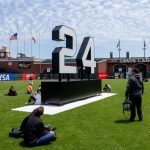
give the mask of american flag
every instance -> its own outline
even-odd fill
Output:
[[[117,49],[119,47],[120,49],[120,38],[117,45]]]
[[[17,33],[13,34],[10,38],[10,40],[17,40]]]

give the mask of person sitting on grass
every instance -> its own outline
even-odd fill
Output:
[[[30,84],[26,87],[27,93],[27,94],[31,94],[33,90],[32,87],[32,85]]]
[[[31,96],[30,96],[29,100],[25,103],[26,105],[31,103],[33,101],[35,105],[40,105],[41,103],[41,94],[40,90],[36,90],[38,91],[36,92]]]
[[[11,86],[7,95],[6,93],[5,95],[10,96],[17,96],[17,94],[16,90],[14,86]]]
[[[45,126],[41,118],[41,115],[42,117],[44,111],[44,107],[39,107],[35,109],[34,109],[32,113],[24,119],[21,125],[20,130],[24,132],[23,133],[24,143],[28,146],[36,146],[46,144],[52,141],[56,140],[56,134],[54,130],[56,129],[51,127]]]
[[[104,92],[111,92],[112,91],[112,87],[110,85],[106,84],[105,83],[105,87],[103,89]]]

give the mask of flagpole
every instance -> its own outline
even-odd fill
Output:
[[[40,30],[39,32],[39,60],[40,58]],[[40,75],[41,73],[41,61],[40,63]]]
[[[18,56],[18,36],[19,38],[18,33],[18,17],[17,20],[17,58]]]
[[[40,30],[39,32],[39,59],[40,57]]]
[[[9,52],[10,50],[10,39],[9,41]]]
[[[119,38],[118,46],[119,56],[119,61],[120,59],[120,50],[121,52],[120,44],[120,40]]]
[[[144,52],[144,59],[145,57],[145,53],[146,47],[143,48]]]
[[[144,49],[143,47],[144,55],[144,59],[145,57],[146,45],[145,40],[144,39]]]
[[[31,58],[32,56],[32,18],[31,20]]]
[[[25,32],[24,34],[24,56],[25,54]]]
[[[7,40],[9,40],[9,52],[10,50],[10,39]],[[9,34],[9,38],[10,38],[10,32]]]

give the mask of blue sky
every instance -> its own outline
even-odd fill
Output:
[[[76,33],[77,37],[77,49],[79,50],[81,44],[84,37],[89,36],[94,37],[95,45],[95,57],[109,57],[109,52],[112,50],[114,57],[118,57],[118,51],[116,47],[119,39],[120,39],[121,43],[121,56],[125,56],[127,50],[130,52],[130,57],[143,57],[143,39],[145,39],[146,45],[146,56],[150,58],[150,0],[0,0],[0,46],[4,45],[10,47],[11,56],[16,58],[17,52],[17,41],[11,41],[9,45],[9,39],[11,35],[17,32],[17,17],[18,19],[18,52],[23,53],[25,52],[26,56],[31,56],[31,19],[32,21],[32,35],[36,40],[36,44],[32,43],[32,55],[37,58],[51,58],[51,54],[55,47],[59,47],[65,43],[52,41],[51,37],[51,33],[53,28],[58,25],[65,25],[74,29]],[[40,33],[40,56],[39,53],[39,31]],[[25,50],[24,47],[24,36],[25,38]]]

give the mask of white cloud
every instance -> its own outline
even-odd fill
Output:
[[[66,1],[58,0],[22,0],[0,0],[0,17],[1,21],[0,28],[1,41],[3,36],[7,40],[8,35],[17,32],[17,18],[20,20],[18,21],[20,37],[22,37],[25,32],[28,38],[30,38],[31,30],[31,18],[32,20],[32,31],[36,36],[41,31],[41,40],[49,40],[51,37],[51,31],[53,27],[60,24],[64,24],[74,29],[76,33],[79,40],[83,39],[84,36],[91,36],[95,37],[95,41],[97,42],[105,40],[106,42],[111,40],[116,41],[120,39],[127,41],[138,41],[143,38],[150,39],[150,27],[149,29],[150,21],[150,0],[107,0],[109,1],[101,0],[83,0],[85,1],[77,0],[64,0]]]

